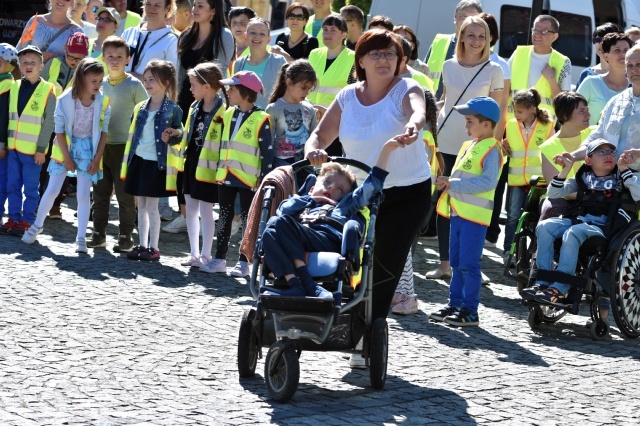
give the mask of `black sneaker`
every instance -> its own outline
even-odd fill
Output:
[[[93,232],[92,236],[91,237],[87,242],[86,244],[88,248],[99,248],[106,247],[106,236],[101,234],[97,232]]]
[[[479,326],[479,317],[477,313],[472,313],[466,309],[462,308],[460,311],[452,315],[446,317],[444,320],[445,323],[450,325],[459,327],[468,326]]]
[[[147,261],[159,261],[160,257],[160,255],[159,250],[153,249],[154,248],[149,248],[144,251],[140,252],[139,257],[140,260]]]
[[[144,247],[140,246],[135,246],[131,251],[126,254],[127,258],[129,259],[136,260],[140,260],[140,254],[145,251],[148,250]]]
[[[130,236],[123,235],[119,235],[118,243],[113,247],[113,251],[115,252],[122,253],[128,253],[132,251],[133,247],[133,242]]]
[[[430,314],[429,318],[435,321],[440,321],[440,322],[444,321],[445,318],[456,313],[461,309],[459,308],[453,307],[449,305],[445,306],[439,310]]]

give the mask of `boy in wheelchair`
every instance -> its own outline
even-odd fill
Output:
[[[576,194],[577,202],[574,214],[542,220],[536,227],[536,232],[538,248],[536,262],[538,271],[553,271],[555,239],[563,237],[556,271],[569,275],[575,275],[580,246],[589,238],[598,236],[608,238],[618,229],[631,221],[635,211],[624,211],[628,204],[620,204],[619,198],[623,192],[629,191],[634,201],[640,200],[640,175],[629,169],[630,159],[626,154],[621,155],[616,168],[616,146],[603,139],[597,139],[588,144],[586,162],[578,171],[575,177],[565,180],[573,165],[569,156],[562,156],[563,169],[550,183],[547,192],[549,198],[558,198]],[[552,283],[538,280],[535,285],[523,290],[522,297],[526,300],[534,300],[539,303],[554,306],[563,307],[572,284],[557,281]]]
[[[385,142],[377,162],[361,186],[356,188],[356,178],[347,168],[337,163],[327,163],[323,164],[316,182],[307,195],[300,196],[296,195],[283,201],[278,208],[276,216],[270,218],[262,235],[262,245],[265,262],[276,277],[285,279],[290,288],[282,289],[263,289],[262,294],[328,298],[334,297],[331,293],[315,282],[306,265],[305,252],[341,252],[343,225],[363,208],[369,204],[374,195],[382,191],[384,181],[388,173],[385,169],[391,152],[403,144],[393,139]]]

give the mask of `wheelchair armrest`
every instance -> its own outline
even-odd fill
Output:
[[[360,239],[362,235],[360,228],[360,224],[355,220],[348,220],[343,227],[343,233],[341,254],[351,265],[352,270],[358,271],[360,267]]]

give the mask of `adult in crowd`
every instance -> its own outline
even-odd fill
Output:
[[[192,12],[193,4],[193,0],[176,0],[176,9],[174,21],[172,26],[174,31],[179,35],[192,25],[193,21],[193,16]]]
[[[235,53],[234,60],[242,56],[246,56],[249,52],[248,45],[248,41],[246,35],[246,29],[250,20],[257,16],[255,12],[252,9],[244,7],[233,7],[228,15],[228,20],[231,31],[235,41]]]
[[[509,97],[508,117],[513,118],[512,96],[519,90],[525,90],[531,87],[535,87],[541,97],[540,107],[548,110],[554,120],[553,98],[562,91],[571,90],[571,63],[569,58],[556,51],[552,46],[559,36],[559,22],[553,17],[549,15],[540,15],[535,20],[532,30],[532,46],[518,46],[508,61],[511,72],[511,91]]]
[[[85,12],[85,20],[88,22],[93,24],[97,26],[96,20],[97,16],[97,10],[105,5],[102,0],[89,0],[87,4],[87,8]]]
[[[405,145],[403,149],[398,149],[390,159],[387,169],[389,174],[384,183],[384,199],[377,218],[373,273],[373,318],[384,318],[387,314],[414,237],[427,213],[431,187],[431,177],[427,155],[422,143],[415,143],[426,122],[424,92],[414,80],[398,78],[402,49],[399,37],[391,32],[377,29],[365,32],[356,45],[355,64],[358,82],[345,88],[340,92],[307,142],[305,147],[306,157],[316,167],[327,160],[326,149],[338,135],[344,146],[346,156],[374,166],[385,141],[395,137]],[[365,177],[359,172],[359,178]]]
[[[627,52],[634,44],[630,38],[623,33],[610,33],[605,35],[602,42],[603,62],[607,64],[608,71],[602,74],[588,76],[578,88],[577,92],[584,96],[588,103],[591,116],[590,125],[597,125],[603,109],[609,100],[616,95],[620,93],[628,87],[629,83],[626,76],[625,61],[625,57]]]
[[[96,27],[98,37],[94,40],[90,40],[89,55],[104,64],[102,52],[102,45],[105,39],[115,34],[115,32],[120,22],[120,16],[114,8],[102,7],[97,10]],[[108,75],[108,68],[105,64],[105,74]]]
[[[49,12],[45,14],[33,16],[28,21],[16,48],[19,51],[24,47],[28,45],[34,45],[38,47],[42,53],[43,59],[45,63],[55,57],[62,57],[64,54],[64,47],[69,36],[77,32],[83,32],[82,27],[72,21],[69,17],[69,11],[74,2],[70,1],[56,1],[48,0],[48,6]]]
[[[121,17],[120,23],[116,31],[116,35],[121,36],[127,29],[135,27],[139,25],[142,21],[142,16],[130,10],[128,10],[127,6],[128,0],[105,0],[104,3],[105,6],[112,7],[117,10]],[[145,2],[144,7],[146,16],[147,3],[149,2]],[[165,17],[170,14],[166,13]],[[153,0],[152,3],[156,3]]]
[[[454,106],[464,104],[472,98],[480,96],[490,96],[500,105],[504,94],[504,75],[499,64],[490,61],[490,31],[485,21],[474,15],[466,18],[461,26],[455,56],[443,64],[443,94],[444,102],[438,116],[438,147],[443,156],[445,167],[444,176],[449,176],[463,142],[469,139],[465,126],[465,116],[452,110]],[[435,270],[428,272],[426,276],[431,279],[452,277],[449,259],[449,220],[443,216],[437,215],[437,228],[439,247],[440,264]],[[504,132],[504,121],[500,120],[495,129],[496,138],[501,139]]]
[[[147,0],[144,5],[144,12],[146,21],[127,29],[122,33],[122,37],[131,48],[131,59],[125,71],[142,81],[142,73],[148,62],[154,59],[166,60],[174,64],[178,64],[178,36],[172,32],[171,27],[165,24],[165,19],[175,7],[174,0]],[[126,19],[116,7],[120,13],[122,20]]]
[[[83,28],[83,32],[86,34],[89,39],[93,39],[97,37],[96,27],[95,23],[88,22],[83,20],[82,18],[88,7],[87,0],[75,0],[74,6],[70,9],[69,14],[70,18],[77,24]]]
[[[282,33],[277,37],[275,45],[271,47],[271,52],[282,55],[288,62],[298,59],[308,58],[311,51],[319,47],[318,39],[308,34],[304,31],[307,23],[310,17],[309,9],[302,3],[296,2],[290,5],[285,12],[285,16],[289,31],[288,33]]]
[[[407,61],[407,65],[415,70],[424,74],[428,76],[429,69],[425,63],[418,59],[419,42],[415,33],[411,28],[405,25],[398,25],[394,27],[393,31],[397,34],[405,38],[410,42],[412,49],[411,53]]]
[[[377,15],[372,17],[369,23],[368,29],[384,29],[388,31],[393,31],[394,25],[392,21],[389,17],[382,15]]]
[[[354,5],[348,5],[340,8],[340,16],[347,22],[348,32],[346,43],[347,48],[355,51],[355,46],[358,40],[363,33],[363,30],[365,22],[365,16],[363,11],[358,7]]]
[[[608,34],[613,33],[619,33],[623,32],[622,28],[616,24],[612,23],[606,23],[597,27],[592,34],[592,42],[594,46],[595,52],[599,60],[597,64],[591,67],[587,67],[582,71],[576,84],[576,88],[579,88],[582,83],[587,77],[595,75],[601,75],[608,72],[609,65],[604,59],[604,53],[602,47],[603,38]]]
[[[424,61],[428,67],[428,71],[427,75],[434,81],[434,87],[436,91],[436,99],[440,99],[442,95],[442,72],[444,62],[452,58],[455,52],[461,25],[468,16],[476,15],[483,12],[480,2],[476,0],[462,0],[457,4],[454,14],[455,34],[436,34],[436,35],[428,51]]]
[[[317,38],[319,43],[319,47],[324,47],[324,44],[322,30],[324,19],[331,15],[337,15],[331,11],[331,5],[334,0],[310,0],[314,13],[310,18],[305,27],[305,32]]]
[[[318,83],[315,89],[307,96],[307,100],[313,104],[321,118],[342,88],[355,81],[353,74],[355,54],[352,50],[346,48],[344,42],[347,36],[347,25],[345,20],[338,15],[331,15],[325,19],[322,28],[323,46],[311,52],[309,60],[318,78]]]
[[[632,27],[626,30],[624,34],[628,35],[633,42],[636,43],[640,40],[640,28],[635,26],[632,26]]]
[[[269,97],[276,85],[278,74],[282,66],[287,63],[286,59],[282,56],[271,52],[267,49],[270,39],[270,22],[262,18],[253,18],[249,23],[247,27],[247,38],[249,41],[249,54],[236,60],[233,67],[235,73],[244,70],[254,72],[260,79],[264,88],[264,93],[259,93],[255,104],[264,110],[268,104]]]

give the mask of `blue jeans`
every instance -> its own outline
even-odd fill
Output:
[[[577,264],[578,252],[581,246],[588,238],[596,236],[605,236],[602,230],[597,225],[606,225],[606,216],[594,216],[589,214],[580,217],[584,222],[573,225],[571,219],[565,218],[552,218],[541,221],[537,226],[536,231],[538,248],[536,261],[538,269],[553,271],[554,249],[554,242],[557,238],[562,237],[562,245],[560,251],[559,261],[556,270],[569,274],[575,274]],[[549,286],[557,289],[566,297],[572,285],[556,282]],[[538,282],[543,285],[549,284],[545,282]]]
[[[488,227],[453,215],[450,219],[450,245],[449,254],[452,271],[452,278],[450,284],[450,295],[449,306],[464,308],[476,315],[478,309],[481,284],[481,269],[480,260]]]
[[[2,217],[5,212],[5,204],[7,200],[7,190],[8,168],[8,154],[6,157],[0,160],[0,224],[2,221]]]
[[[22,220],[32,224],[35,219],[35,213],[39,200],[39,178],[41,169],[41,165],[35,165],[34,155],[23,154],[14,150],[10,150],[8,154],[8,175],[9,177],[7,185],[9,218],[17,222]],[[24,204],[23,201],[23,193],[24,195]]]
[[[507,218],[505,227],[504,248],[505,253],[509,252],[515,236],[515,232],[521,215],[522,209],[525,203],[528,193],[529,192],[525,191],[526,187],[509,187],[508,198],[509,202],[507,206]]]

